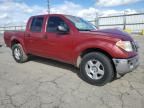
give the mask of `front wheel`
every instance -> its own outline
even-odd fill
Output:
[[[114,70],[112,64],[110,60],[107,56],[102,53],[98,52],[91,52],[93,53],[89,53],[83,57],[80,67],[80,71],[81,71],[80,73],[83,79],[87,82],[94,85],[101,86],[102,86],[107,83],[111,81],[114,76]]]
[[[21,63],[23,63],[27,61],[28,59],[28,57],[24,51],[22,46],[20,45],[22,44],[15,44],[12,46],[12,50],[13,58],[14,58],[16,62]]]

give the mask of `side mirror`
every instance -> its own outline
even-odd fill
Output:
[[[60,25],[61,26],[58,26],[57,30],[59,31],[57,32],[64,33],[68,33],[70,31],[65,27]]]

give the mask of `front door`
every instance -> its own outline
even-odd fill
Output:
[[[71,32],[70,31],[69,29],[69,33],[64,34],[60,33],[59,33],[57,29],[59,25],[65,26],[68,30],[69,28],[65,21],[61,18],[57,16],[50,16],[48,19],[46,30],[47,40],[47,44],[48,50],[45,50],[48,55],[49,56],[53,58],[57,59],[61,61],[68,62],[72,62],[72,54],[71,50],[72,52],[72,47],[73,37]]]

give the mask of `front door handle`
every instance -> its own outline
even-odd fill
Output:
[[[27,37],[30,37],[30,34],[26,34]]]

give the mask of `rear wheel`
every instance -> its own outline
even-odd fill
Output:
[[[110,60],[107,56],[102,53],[98,52],[94,52],[90,53],[84,56],[81,63],[80,68],[81,73],[80,71],[80,73],[83,79],[89,83],[94,85],[101,86],[109,82],[113,79],[114,75],[114,70]]]
[[[28,54],[27,56],[23,49],[21,44],[15,44],[12,46],[12,50],[13,58],[14,58],[16,62],[21,63],[23,63],[27,61],[28,59]]]

